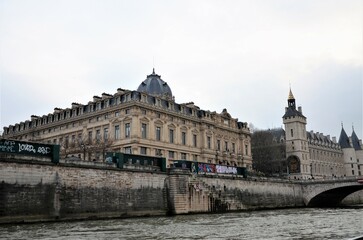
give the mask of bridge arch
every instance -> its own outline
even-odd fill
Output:
[[[363,190],[363,184],[359,184],[357,181],[343,182],[338,183],[336,182],[321,182],[317,184],[316,183],[308,184],[304,185],[304,202],[306,206],[311,207],[330,207],[339,206],[344,198],[353,193],[360,190]]]

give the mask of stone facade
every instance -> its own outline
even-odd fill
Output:
[[[362,141],[358,139],[354,131],[352,133],[352,137],[348,137],[343,127],[339,141],[337,143],[335,136],[331,139],[329,135],[326,136],[322,133],[311,131],[307,133],[306,128],[307,121],[302,112],[302,107],[296,108],[295,99],[290,89],[288,100],[288,106],[285,110],[285,114],[283,117],[283,122],[285,126],[285,134],[288,174],[292,177],[305,179],[310,178],[331,178],[349,176],[361,176],[363,165],[363,148]]]
[[[201,162],[239,166],[246,166],[251,170],[252,162],[250,136],[250,131],[246,122],[241,122],[231,116],[225,108],[220,114],[214,111],[202,110],[192,102],[182,104],[176,103],[170,89],[154,71],[147,79],[140,84],[139,91],[133,91],[118,89],[114,95],[103,93],[101,97],[95,95],[92,101],[86,104],[73,103],[71,107],[65,109],[55,108],[53,113],[41,116],[33,116],[28,120],[4,128],[3,137],[10,139],[48,143],[60,144],[64,157],[74,155],[86,160],[102,161],[105,151],[112,151],[155,156],[162,156],[168,159],[168,166],[175,160],[194,160]]]

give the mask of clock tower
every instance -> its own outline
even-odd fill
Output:
[[[283,121],[285,128],[286,147],[287,169],[290,178],[303,179],[308,179],[311,175],[311,170],[308,144],[306,132],[306,123],[307,125],[306,117],[303,115],[301,106],[296,109],[296,101],[290,88],[288,99],[288,105],[285,109],[285,113],[283,117]]]

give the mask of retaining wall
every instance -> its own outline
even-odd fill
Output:
[[[302,185],[287,180],[255,179],[245,179],[241,177],[192,175],[187,171],[180,169],[170,169],[168,173],[164,173],[151,168],[134,165],[124,169],[119,169],[115,166],[103,163],[61,161],[58,165],[49,162],[32,159],[0,159],[0,223],[43,221],[68,220],[99,218],[166,215],[171,214],[179,214],[220,212],[274,208],[304,207]]]

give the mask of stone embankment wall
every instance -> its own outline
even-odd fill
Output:
[[[285,180],[279,180],[245,179],[241,177],[192,175],[187,171],[179,169],[171,169],[167,174],[151,168],[143,168],[139,166],[130,166],[126,169],[119,169],[112,165],[100,163],[82,162],[62,162],[56,165],[49,162],[26,159],[0,159],[0,223],[65,220],[99,218],[166,215],[171,214],[181,214],[219,212],[275,208],[304,207],[302,185]]]
[[[18,160],[6,161],[0,160],[0,223],[11,222],[22,222],[76,219],[132,216],[163,215],[167,213],[165,190],[166,173],[139,171],[128,171],[120,170],[111,166],[72,166],[72,164],[63,164],[55,165],[50,163],[34,162],[26,160]]]
[[[248,180],[243,178],[207,176],[202,177],[198,176],[189,176],[180,170],[176,170],[170,173],[170,194],[175,205],[173,209],[175,214],[179,214],[203,212],[219,212],[245,210],[276,208],[301,207],[305,206],[303,200],[301,185],[282,180],[269,181],[255,180]]]

